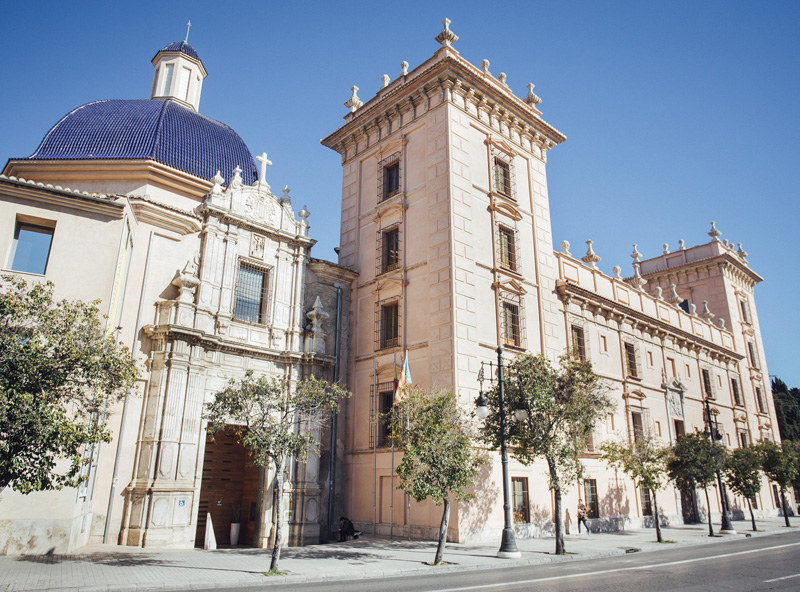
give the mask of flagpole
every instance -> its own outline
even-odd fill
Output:
[[[377,366],[376,357],[374,354],[373,359],[373,387],[372,414],[374,434],[373,445],[373,466],[374,470],[373,491],[373,527],[372,531],[373,537],[376,533],[377,515],[377,449],[378,427],[378,422],[375,413],[375,407],[378,395],[377,390]]]

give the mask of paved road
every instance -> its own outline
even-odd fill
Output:
[[[280,588],[297,592],[317,592],[323,588],[326,592],[473,592],[540,592],[615,592],[706,591],[745,592],[763,590],[800,590],[800,531],[777,536],[764,536],[694,547],[671,548],[666,543],[663,552],[639,553],[601,559],[556,564],[485,569],[381,579],[329,581],[324,583],[286,584]],[[270,586],[239,588],[243,591],[275,590]]]

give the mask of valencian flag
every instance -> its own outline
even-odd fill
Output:
[[[404,363],[402,368],[401,375],[397,378],[397,366],[395,365],[395,392],[394,399],[396,403],[403,399],[403,388],[412,384],[412,381],[408,361],[408,354],[406,350]]]

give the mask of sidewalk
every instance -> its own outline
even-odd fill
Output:
[[[280,565],[290,575],[267,577],[262,574],[269,569],[270,554],[268,550],[245,549],[197,550],[154,550],[131,547],[107,546],[86,547],[78,554],[55,556],[0,556],[0,592],[16,592],[32,590],[66,590],[86,592],[132,591],[256,585],[392,576],[438,571],[506,567],[510,565],[532,565],[618,555],[635,550],[644,552],[665,548],[655,542],[655,529],[649,528],[612,533],[568,535],[564,538],[568,556],[554,556],[554,538],[516,540],[523,557],[513,560],[496,559],[499,541],[488,544],[447,544],[444,560],[450,564],[437,567],[425,565],[433,560],[436,542],[391,539],[362,536],[359,540],[283,550]],[[758,532],[751,533],[749,520],[733,522],[738,534],[709,538],[706,524],[682,525],[663,528],[663,537],[673,546],[696,545],[790,531],[784,525],[783,517],[757,520]]]

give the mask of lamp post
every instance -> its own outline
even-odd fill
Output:
[[[509,494],[510,484],[508,470],[507,437],[505,402],[504,396],[503,353],[502,347],[498,347],[497,352],[498,356],[497,375],[501,438],[501,457],[504,505],[504,527],[502,533],[501,545],[496,557],[505,558],[520,558],[521,554],[517,547],[513,528],[511,508]],[[490,414],[487,405],[488,401],[481,390],[484,378],[484,367],[483,362],[478,375],[478,380],[480,384],[480,391],[479,396],[476,400],[476,415],[484,420]],[[489,376],[488,380],[493,383],[496,379]],[[493,366],[490,361],[490,372]]]
[[[720,533],[731,534],[736,533],[732,523],[728,506],[726,492],[721,477],[718,459],[715,459],[716,473],[720,494],[721,505],[722,505]],[[706,431],[712,443],[717,440],[721,440],[722,436],[719,432],[718,423],[715,416],[713,419],[708,396],[704,400],[706,422],[707,426]]]

